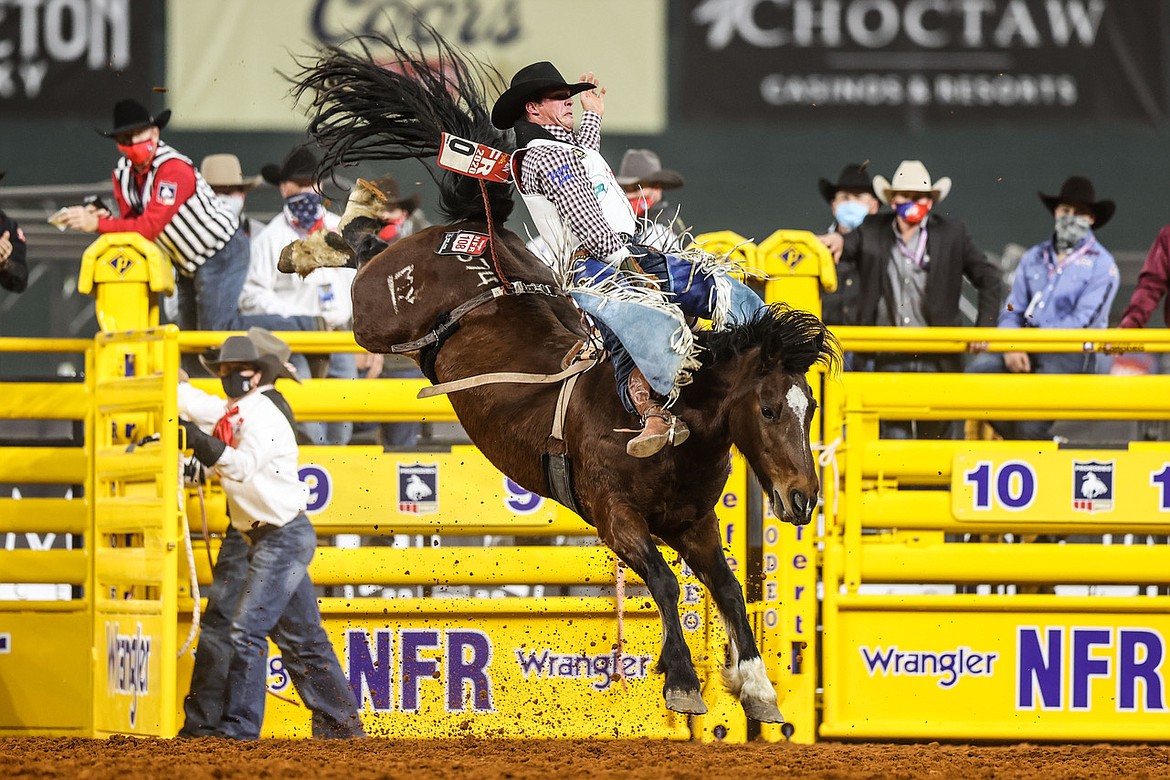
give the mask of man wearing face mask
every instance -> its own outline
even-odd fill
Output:
[[[1056,196],[1038,192],[1039,198],[1054,218],[1053,231],[1047,240],[1030,248],[1020,259],[1004,309],[999,313],[999,328],[1107,328],[1111,305],[1119,287],[1119,273],[1113,257],[1099,242],[1095,233],[1109,221],[1115,212],[1115,203],[1109,200],[1097,200],[1092,182],[1084,177],[1074,176],[1067,179]],[[975,373],[1024,373],[1057,374],[1096,373],[1098,356],[1094,353],[1039,353],[1008,352],[982,354],[972,362],[967,371]],[[992,422],[992,427],[1006,439],[1051,439],[1052,421],[1021,420]]]
[[[128,98],[114,105],[112,131],[99,133],[115,140],[122,156],[113,173],[114,191],[121,216],[117,218],[91,205],[67,208],[62,221],[66,227],[93,233],[136,232],[155,243],[175,266],[179,326],[183,329],[224,330],[238,327],[238,301],[248,267],[247,239],[239,227],[238,217],[222,204],[190,160],[162,141],[160,135],[172,112],[165,110],[156,117],[137,101]]]
[[[836,183],[821,177],[818,183],[819,191],[830,207],[833,219],[828,232],[844,236],[860,226],[867,216],[878,213],[879,202],[873,188],[871,177],[867,171],[868,161],[861,164],[848,164],[842,170]],[[836,291],[824,295],[822,300],[823,310],[822,319],[828,325],[843,325],[848,323],[856,304],[860,288],[856,267],[850,263],[837,267],[838,287]]]
[[[859,226],[839,239],[841,265],[855,265],[861,285],[856,308],[849,324],[909,327],[961,326],[959,307],[963,279],[967,278],[978,292],[976,326],[992,327],[999,309],[1002,285],[999,268],[974,246],[963,223],[932,211],[949,194],[952,182],[947,176],[933,182],[923,162],[908,159],[900,164],[890,181],[876,175],[872,183],[878,199],[893,210],[867,217]],[[953,372],[963,369],[960,354],[874,354],[869,367],[876,371]],[[949,421],[889,421],[882,424],[882,436],[901,438],[953,438],[955,426]],[[971,344],[972,352],[983,345]]]
[[[318,187],[316,155],[303,145],[290,151],[279,165],[270,163],[261,168],[263,179],[278,188],[284,201],[283,211],[275,216],[252,242],[250,264],[240,299],[240,309],[246,323],[269,326],[269,320],[257,319],[262,316],[287,318],[289,329],[318,330],[345,330],[351,327],[352,307],[350,289],[356,269],[343,267],[321,267],[304,276],[282,273],[278,269],[281,252],[288,245],[320,231],[337,231],[341,218],[326,209],[324,198]],[[350,352],[326,355],[310,369],[309,362],[301,353],[293,356],[294,365],[305,375],[353,379],[357,375],[354,355]],[[346,445],[352,433],[352,423],[304,422],[300,427],[309,443]]]
[[[244,214],[247,195],[261,183],[262,177],[258,175],[247,177],[243,176],[241,162],[235,154],[220,153],[205,156],[200,163],[200,174],[211,187],[221,204],[238,219],[245,234],[250,240],[256,237],[266,224]]]
[[[356,701],[321,621],[315,590],[306,570],[316,550],[316,534],[305,512],[308,490],[298,477],[298,455],[292,411],[274,384],[280,377],[297,379],[286,363],[289,347],[269,332],[254,328],[245,336],[233,336],[200,360],[213,375],[218,375],[228,400],[202,392],[181,380],[178,390],[179,423],[198,462],[218,475],[227,498],[231,526],[225,536],[215,569],[207,616],[198,647],[190,694],[186,699],[183,736],[217,736],[242,740],[258,740],[263,719],[268,671],[268,638],[280,647],[285,667],[306,707],[311,710],[314,737],[341,738],[364,736]]]

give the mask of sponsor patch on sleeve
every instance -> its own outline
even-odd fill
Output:
[[[439,255],[462,255],[474,257],[480,257],[487,248],[489,239],[488,235],[472,231],[458,231],[445,233],[439,248],[434,251]]]
[[[551,171],[547,175],[548,179],[556,186],[561,186],[573,180],[574,176],[570,164],[565,164]]]
[[[177,183],[168,181],[160,181],[156,190],[156,197],[159,202],[164,205],[174,205],[177,197]]]

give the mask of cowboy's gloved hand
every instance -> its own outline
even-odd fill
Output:
[[[607,264],[619,270],[626,271],[633,273],[642,273],[641,269],[635,262],[628,247],[623,247],[606,257],[604,261]]]
[[[192,487],[206,484],[208,480],[207,470],[196,457],[191,457],[184,460],[183,475],[185,485]]]
[[[186,433],[187,448],[192,449],[196,459],[205,466],[210,468],[218,461],[226,448],[226,444],[222,441],[205,433],[195,423],[179,418],[179,425]]]

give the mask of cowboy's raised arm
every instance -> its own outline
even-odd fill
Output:
[[[593,84],[595,88],[580,93],[583,115],[577,135],[577,142],[584,147],[594,150],[600,149],[600,127],[602,118],[604,114],[604,96],[607,88],[600,87],[599,82],[595,75],[591,72],[581,76],[580,81]]]

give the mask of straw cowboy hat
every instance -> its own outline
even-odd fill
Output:
[[[593,84],[586,82],[568,83],[550,62],[542,61],[524,67],[514,75],[507,90],[500,95],[493,107],[491,117],[492,124],[498,129],[510,129],[524,114],[525,104],[538,99],[545,93],[553,89],[562,88],[568,90],[570,96],[594,88]]]
[[[374,179],[370,182],[386,197],[386,209],[402,208],[408,215],[418,208],[420,201],[420,195],[416,193],[407,198],[402,198],[399,185],[396,179],[390,174]]]
[[[200,165],[200,175],[210,186],[226,188],[233,187],[251,190],[260,184],[262,177],[258,175],[245,178],[242,173],[242,168],[238,157],[233,154],[212,154],[204,157]]]
[[[229,336],[219,349],[211,348],[199,357],[201,364],[213,375],[217,374],[221,364],[230,363],[245,363],[259,366],[264,374],[272,377],[273,381],[277,378],[289,378],[299,383],[301,382],[294,369],[289,363],[291,348],[282,340],[263,328],[251,327],[246,336]]]
[[[163,111],[155,118],[143,105],[132,99],[123,99],[116,103],[113,110],[113,129],[107,132],[97,129],[98,133],[109,138],[113,138],[119,134],[154,126],[162,130],[168,122],[172,112],[168,109]]]
[[[263,166],[261,170],[261,176],[268,183],[277,186],[286,181],[301,181],[316,182],[318,177],[317,173],[319,162],[317,157],[311,150],[304,146],[299,146],[292,149],[280,164],[268,164]]]
[[[1093,229],[1098,230],[1106,224],[1114,214],[1116,207],[1114,201],[1108,200],[1097,201],[1093,184],[1088,178],[1080,176],[1071,176],[1063,183],[1058,195],[1051,196],[1038,191],[1038,196],[1050,212],[1054,212],[1058,205],[1065,204],[1072,206],[1080,206],[1088,208],[1094,217]]]
[[[951,190],[952,182],[948,176],[933,182],[924,164],[917,160],[905,160],[900,163],[890,181],[879,175],[874,177],[873,182],[874,192],[882,203],[888,205],[891,194],[897,192],[926,193],[937,203],[945,199]]]
[[[818,188],[825,201],[832,202],[838,192],[843,190],[853,192],[867,192],[872,195],[876,195],[871,177],[866,171],[869,162],[859,164],[848,164],[842,170],[835,184],[824,178],[820,178],[818,182]]]
[[[615,179],[624,187],[636,185],[669,189],[684,186],[685,180],[679,172],[662,168],[658,154],[648,149],[630,149],[625,152]]]

